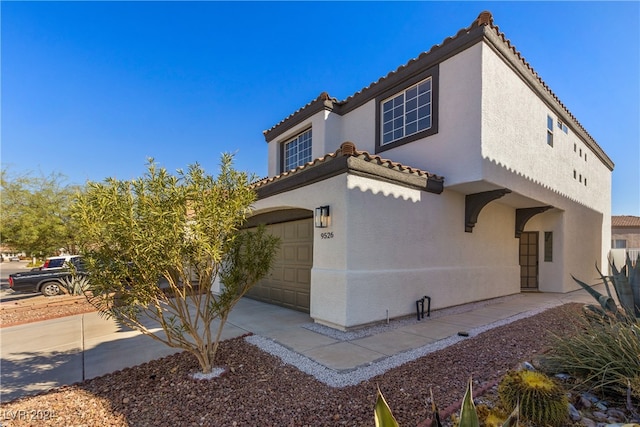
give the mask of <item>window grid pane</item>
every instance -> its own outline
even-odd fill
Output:
[[[431,115],[432,111],[431,106],[432,97],[431,84],[431,78],[419,83],[407,89],[402,93],[382,103],[382,143],[383,145],[430,128],[431,126]]]
[[[312,139],[312,133],[311,129],[296,137],[296,138],[286,144],[285,147],[284,161],[285,165],[284,170],[290,170],[311,161]]]

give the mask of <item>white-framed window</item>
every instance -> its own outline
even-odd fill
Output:
[[[568,134],[568,127],[559,119],[558,118],[557,124],[558,128],[562,130],[565,134]]]
[[[548,115],[547,118],[547,144],[552,147],[553,147],[553,119],[552,117]]]
[[[283,163],[283,171],[288,171],[311,161],[312,151],[312,130],[308,128],[308,130],[300,134],[293,139],[284,144]]]
[[[382,109],[381,145],[388,144],[399,140],[403,138],[431,128],[432,124],[432,79],[430,77],[408,88],[402,92],[382,101]]]

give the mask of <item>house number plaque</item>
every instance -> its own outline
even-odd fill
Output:
[[[332,239],[334,237],[334,233],[332,232],[324,232],[320,234],[321,239]]]

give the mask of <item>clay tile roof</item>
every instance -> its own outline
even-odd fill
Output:
[[[339,104],[339,101],[335,98],[331,97],[327,92],[322,92],[318,97],[311,101],[288,116],[269,129],[263,131],[263,135],[267,135],[271,131],[295,116],[300,114],[304,111],[316,106],[321,103],[326,107],[330,108],[332,104]]]
[[[611,221],[612,227],[640,227],[640,217],[636,216],[612,216]]]
[[[326,92],[322,92],[319,97],[309,103],[284,119],[269,129],[263,131],[265,138],[273,130],[309,109],[313,106],[317,108],[318,104],[322,102],[328,109],[335,105],[341,106],[347,104],[354,99],[369,91],[376,86],[382,84],[393,76],[399,73],[417,61],[428,55],[436,54],[436,52],[468,34],[473,30],[479,27],[483,27],[492,31],[501,43],[510,51],[515,55],[517,61],[521,62],[531,75],[542,87],[558,104],[590,141],[589,141],[601,155],[604,162],[610,164],[610,168],[613,169],[613,163],[602,150],[593,138],[578,121],[575,117],[552,91],[535,70],[526,60],[494,22],[491,12],[487,11],[482,11],[471,25],[458,31],[455,36],[447,37],[442,43],[434,45],[427,51],[420,54],[395,70],[345,99],[343,102],[329,96]]]
[[[397,162],[382,158],[364,151],[357,150],[355,145],[351,142],[344,142],[339,149],[332,153],[330,153],[299,166],[294,169],[275,176],[261,179],[251,184],[252,189],[256,189],[275,181],[277,181],[322,163],[325,163],[333,159],[343,156],[348,156],[358,158],[366,161],[375,164],[394,170],[401,172],[418,176],[423,176],[441,181],[445,178],[423,170],[403,165]]]

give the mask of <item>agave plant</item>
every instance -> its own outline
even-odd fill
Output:
[[[480,422],[474,401],[472,395],[472,379],[470,378],[462,401],[458,427],[480,427]],[[398,423],[394,417],[386,401],[378,387],[377,398],[374,411],[375,427],[399,427]],[[518,426],[519,414],[519,408],[517,404],[513,411],[501,427],[514,427]],[[433,427],[442,427],[439,416],[438,408],[434,402],[432,391],[431,393],[432,409],[433,413],[432,424]]]
[[[88,278],[84,276],[79,276],[73,275],[63,278],[59,279],[59,281],[68,294],[73,295],[83,295],[89,288],[89,282]]]
[[[609,276],[604,275],[598,268],[596,263],[596,269],[604,282],[607,295],[604,295],[594,289],[589,285],[573,276],[572,277],[578,284],[586,290],[600,303],[600,307],[594,306],[590,306],[591,309],[608,314],[612,314],[620,318],[626,317],[640,319],[640,254],[634,264],[627,253],[625,264],[619,271],[614,262],[610,261],[610,264],[613,274]],[[623,310],[622,314],[612,296],[610,284],[613,286],[616,296]]]

